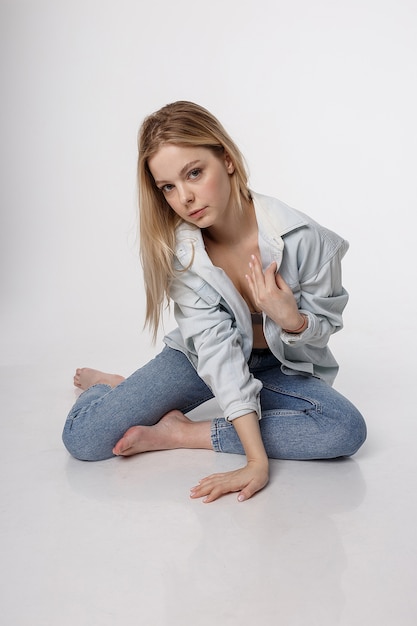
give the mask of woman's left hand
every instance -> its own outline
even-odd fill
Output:
[[[263,311],[271,319],[282,328],[298,328],[300,325],[300,315],[295,297],[291,289],[279,273],[276,273],[277,267],[276,262],[271,263],[264,272],[259,259],[253,254],[249,266],[249,272],[246,276],[251,290],[253,299],[257,309]]]
[[[246,466],[240,469],[224,473],[214,474],[207,477],[200,481],[198,485],[191,489],[190,498],[198,498],[203,497],[203,502],[207,503],[211,502],[228,493],[235,492],[239,492],[238,499],[240,501],[246,500],[265,487],[269,480],[268,462],[253,460],[248,462]]]

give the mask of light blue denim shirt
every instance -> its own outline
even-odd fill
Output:
[[[224,413],[224,417],[230,421],[253,410],[261,416],[259,398],[261,384],[249,371],[247,363],[252,349],[252,328],[249,308],[224,271],[213,265],[206,252],[200,228],[184,222],[177,229],[175,262],[176,275],[170,286],[170,296],[174,303],[174,313],[178,327],[163,339],[167,345],[183,352],[212,391]],[[336,234],[324,228],[307,216],[276,199],[252,192],[259,232],[259,248],[264,269],[273,261],[277,262],[280,274],[292,289],[300,311],[308,316],[308,326],[303,333],[296,335],[287,334],[274,322],[264,314],[263,325],[265,337],[269,348],[281,363],[282,371],[288,374],[304,373],[317,376],[332,384],[338,370],[338,365],[327,345],[331,334],[342,328],[342,313],[349,297],[341,282],[341,261],[349,244]]]

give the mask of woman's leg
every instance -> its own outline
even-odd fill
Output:
[[[84,460],[102,460],[113,456],[113,448],[132,426],[151,426],[160,421],[163,416],[174,409],[183,413],[188,412],[213,397],[212,393],[198,375],[188,360],[181,352],[165,347],[162,352],[147,364],[112,389],[111,384],[96,383],[80,395],[68,416],[63,433],[63,441],[69,452],[77,458]]]
[[[366,425],[360,413],[348,400],[322,380],[315,377],[283,374],[277,361],[270,355],[251,367],[253,374],[263,382],[261,396],[262,418],[260,422],[260,428],[267,454],[271,458],[304,460],[333,458],[353,455],[366,440]],[[212,425],[212,437],[213,447],[215,451],[244,454],[244,452],[233,426],[223,419],[216,419]]]

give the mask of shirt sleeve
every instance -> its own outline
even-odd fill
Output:
[[[308,320],[307,328],[301,333],[297,335],[281,331],[281,338],[284,343],[291,346],[311,345],[319,348],[327,345],[330,335],[343,328],[343,320],[342,315],[348,301],[348,294],[342,285],[342,278],[341,261],[348,247],[347,242],[343,242],[335,254],[319,267],[316,271],[305,276],[301,274],[299,284],[297,288],[298,293],[299,311],[307,316]]]
[[[263,384],[250,373],[242,347],[242,337],[231,314],[222,304],[218,293],[189,269],[180,273],[172,281],[170,287],[170,295],[174,302],[174,313],[186,350],[197,358],[197,372],[212,391],[225,417],[229,421],[251,412],[255,412],[261,417],[259,394]]]

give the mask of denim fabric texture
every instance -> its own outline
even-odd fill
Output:
[[[166,346],[157,356],[113,389],[107,385],[97,384],[81,394],[68,415],[63,432],[63,441],[69,452],[78,459],[93,461],[111,458],[114,445],[132,425],[155,425],[169,410],[178,409],[185,414],[212,398],[213,394],[183,353]],[[269,350],[253,350],[249,360],[249,370],[262,384],[260,399],[262,414],[260,428],[266,451],[270,458],[307,460],[312,459],[324,459],[353,455],[366,439],[366,426],[361,414],[350,402],[323,380],[310,375],[290,374],[282,373],[281,364]],[[211,431],[213,449],[218,452],[245,454],[233,425],[220,416],[213,416]]]

